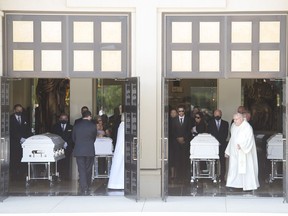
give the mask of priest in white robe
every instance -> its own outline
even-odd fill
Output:
[[[246,190],[254,190],[259,187],[258,174],[258,166],[256,146],[252,127],[250,125],[246,120],[242,114],[238,113],[233,116],[234,122],[231,127],[231,137],[229,141],[228,145],[225,151],[225,155],[229,160],[229,166],[226,186],[234,188],[241,188],[245,191]]]
[[[124,115],[122,115],[121,120],[121,122],[118,128],[117,138],[116,143],[115,149],[112,161],[112,163],[109,180],[108,183],[108,188],[111,189],[124,189],[124,142],[125,138],[124,119]]]

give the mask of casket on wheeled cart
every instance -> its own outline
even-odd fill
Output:
[[[108,137],[97,137],[94,143],[95,153],[94,167],[93,178],[109,178],[110,176],[110,172],[112,163],[113,151],[113,146],[112,139]]]
[[[282,179],[283,177],[283,175],[282,168],[280,172],[280,169],[283,164],[283,135],[280,133],[279,133],[271,136],[267,141],[267,160],[268,158],[271,162],[271,172],[269,176],[269,181],[271,184],[274,180],[275,179]]]
[[[191,140],[190,145],[191,172],[192,173],[191,180],[192,184],[196,179],[203,178],[211,178],[215,184],[217,182],[217,178],[219,174],[219,143],[216,138],[211,135],[212,134],[202,133],[204,134],[199,134]],[[217,163],[217,168],[216,166]]]
[[[33,179],[48,179],[52,185],[53,177],[59,177],[59,174],[57,170],[57,161],[65,158],[64,149],[64,145],[65,141],[58,135],[49,133],[44,133],[46,134],[35,135],[28,138],[25,141],[22,145],[23,154],[22,157],[21,162],[25,162],[28,163],[28,173],[26,179],[27,186],[29,185],[29,181]]]

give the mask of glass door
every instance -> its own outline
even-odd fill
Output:
[[[125,163],[124,186],[124,192],[125,196],[132,199],[139,200],[140,184],[139,186],[140,167],[139,160],[140,162],[139,153],[139,146],[140,144],[139,133],[139,79],[138,77],[135,78],[128,78],[125,83],[125,102],[124,106],[125,118]]]
[[[162,108],[162,114],[161,118],[162,118],[161,122],[165,123],[164,124],[161,130],[162,137],[161,148],[161,196],[163,201],[167,201],[168,191],[168,184],[169,174],[168,153],[168,141],[169,143],[168,136],[168,129],[169,121],[168,123],[169,116],[168,118],[169,113],[168,96],[168,80],[163,78],[162,81],[162,102],[161,100]]]
[[[0,148],[0,197],[0,201],[2,201],[8,196],[9,180],[9,157],[10,153],[9,142],[9,81],[5,78],[2,77],[1,80],[1,127]]]
[[[285,79],[283,83],[283,104],[285,108],[282,110],[286,112],[283,113],[283,160],[283,192],[284,200],[287,204],[288,200],[288,195],[287,193],[288,189],[287,174],[288,176],[287,167],[288,169],[287,163],[288,159],[287,146],[287,138],[288,134],[287,125],[287,117],[288,110],[287,103],[288,99],[287,88],[287,78]]]

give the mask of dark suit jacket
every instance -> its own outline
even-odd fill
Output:
[[[31,131],[30,125],[29,125],[25,115],[22,114],[21,117],[21,123],[20,125],[17,119],[16,120],[15,114],[13,114],[11,115],[10,116],[10,160],[13,160],[20,161],[22,156],[22,147],[20,143],[20,139],[23,138],[27,138],[33,135]]]
[[[73,126],[71,124],[67,123],[64,132],[62,129],[60,121],[53,126],[52,131],[51,133],[59,135],[68,145],[66,149],[65,150],[65,155],[68,156],[72,153],[74,147],[74,143],[72,139],[72,134]]]
[[[218,132],[217,126],[215,120],[216,119],[211,119],[208,124],[208,128],[207,132],[214,136],[219,142],[222,147],[226,148],[227,144],[227,142],[226,140],[228,136],[229,125],[227,121],[221,119],[221,122],[220,127]]]
[[[95,156],[95,154],[94,143],[96,139],[97,133],[96,125],[92,122],[88,120],[84,119],[76,123],[73,128],[72,134],[72,138],[75,144],[73,155],[76,157],[79,156]]]
[[[184,117],[184,121],[182,125],[180,124],[179,117],[176,117],[172,119],[171,131],[173,140],[176,140],[177,137],[184,137],[185,141],[185,143],[190,145],[190,143],[192,136],[191,130],[192,128],[192,123],[191,118],[186,115]]]

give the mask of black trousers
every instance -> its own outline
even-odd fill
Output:
[[[89,190],[90,186],[91,186],[92,176],[92,170],[94,162],[94,156],[76,156],[76,160],[78,168],[79,176],[80,189],[82,193],[83,192]]]

